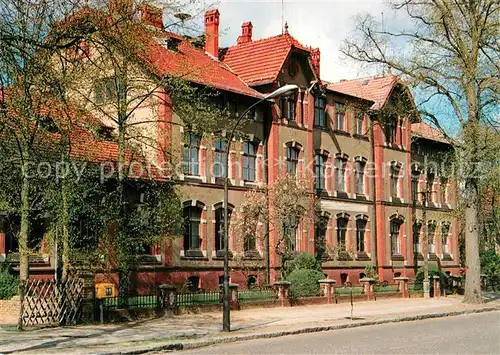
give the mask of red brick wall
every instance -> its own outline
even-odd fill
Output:
[[[20,301],[18,296],[16,296],[10,300],[0,300],[0,324],[17,324],[19,319],[20,307]]]

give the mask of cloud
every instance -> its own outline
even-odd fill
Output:
[[[303,1],[285,0],[283,4],[283,18],[288,24],[290,34],[305,45],[320,48],[321,52],[321,75],[323,79],[333,81],[354,78],[366,73],[362,71],[360,67],[351,62],[347,63],[341,59],[339,49],[343,40],[355,29],[355,16],[360,13],[367,12],[378,18],[382,18],[382,11],[387,21],[392,18],[391,10],[385,0],[357,1],[338,0],[322,1]],[[221,0],[218,6],[221,16],[220,28],[221,32],[221,46],[230,46],[235,44],[237,38],[241,31],[241,24],[246,21],[253,21],[253,39],[265,38],[282,33],[282,6],[281,1],[271,1],[255,0],[251,1],[233,0]]]

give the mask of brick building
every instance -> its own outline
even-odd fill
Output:
[[[304,46],[291,35],[287,26],[282,34],[264,39],[253,39],[251,22],[245,22],[234,46],[219,49],[220,13],[214,9],[205,14],[205,48],[198,48],[189,39],[162,32],[165,38],[176,38],[176,51],[164,44],[169,41],[157,41],[151,56],[158,69],[167,72],[189,67],[192,72],[191,79],[194,83],[214,87],[220,92],[230,115],[237,116],[256,100],[286,84],[295,84],[300,88],[297,92],[256,107],[251,124],[244,127],[251,140],[238,140],[233,143],[229,163],[229,208],[237,213],[246,191],[274,181],[287,172],[313,178],[309,191],[320,198],[322,223],[302,223],[296,230],[295,250],[322,257],[320,242],[341,247],[347,254],[334,260],[322,258],[323,271],[340,284],[349,281],[355,283],[362,277],[368,264],[375,266],[380,279],[389,280],[398,275],[413,277],[421,262],[422,192],[429,191],[429,204],[426,208],[430,245],[430,261],[453,274],[458,274],[458,224],[451,213],[456,205],[456,184],[426,164],[434,151],[446,151],[452,148],[437,130],[422,122],[415,113],[413,99],[409,89],[392,74],[332,83],[320,79],[320,68],[321,62],[319,49]],[[162,121],[153,131],[159,144],[166,144],[183,164],[183,172],[176,177],[183,199],[183,213],[188,222],[185,235],[149,249],[150,257],[137,268],[136,276],[138,292],[162,283],[184,284],[188,279],[196,287],[213,290],[221,281],[223,265],[221,229],[223,218],[223,154],[226,148],[225,142],[211,137],[200,138],[186,131],[180,118],[166,107],[159,111]],[[273,249],[274,231],[270,230],[270,250],[261,242],[247,244],[230,235],[230,248],[233,254],[242,254],[237,263],[231,261],[231,281],[245,286],[249,283],[266,283],[266,267],[269,262],[271,282],[279,273],[279,259]],[[9,259],[13,236],[0,232],[0,258]],[[47,275],[53,273],[53,260],[46,254],[32,271]],[[157,28],[161,20],[148,18]],[[257,226],[258,233],[263,233],[265,226]]]

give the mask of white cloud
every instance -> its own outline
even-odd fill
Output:
[[[391,10],[384,0],[356,1],[339,0],[321,1],[303,1],[285,0],[283,6],[283,18],[289,24],[289,33],[306,46],[320,47],[321,53],[321,74],[323,79],[333,81],[357,77],[363,74],[358,66],[351,62],[347,63],[340,59],[341,54],[339,49],[343,40],[355,27],[354,16],[360,13],[367,12],[378,18],[382,17],[381,13],[384,12],[385,21],[390,21],[393,17]],[[227,46],[234,45],[241,30],[241,24],[246,21],[252,21],[253,26],[253,38],[258,39],[276,35],[282,33],[282,5],[280,0],[271,1],[255,0],[251,1],[233,0],[221,0],[218,6],[221,16],[221,46]]]

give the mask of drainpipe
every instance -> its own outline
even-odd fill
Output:
[[[264,173],[263,180],[265,187],[268,182],[268,140],[270,133],[270,129],[268,117],[265,116],[263,124],[264,138]],[[264,226],[265,246],[266,280],[266,284],[269,285],[270,283],[270,252],[269,229],[269,218],[267,218]],[[272,119],[272,110],[273,104],[271,104],[271,121]],[[267,207],[269,210],[269,204],[267,200]],[[269,113],[269,110],[266,111]]]
[[[372,122],[372,127],[370,136],[371,142],[372,164],[374,164],[374,173],[372,177],[372,181],[373,187],[372,191],[373,203],[372,201],[373,209],[373,215],[374,217],[370,229],[373,230],[372,239],[374,242],[372,246],[372,260],[374,264],[374,269],[378,271],[377,245],[377,241],[378,237],[377,232],[377,207],[376,203],[377,199],[376,178],[376,174],[375,155],[374,129],[374,125]],[[369,116],[370,120],[371,118],[370,114]]]

